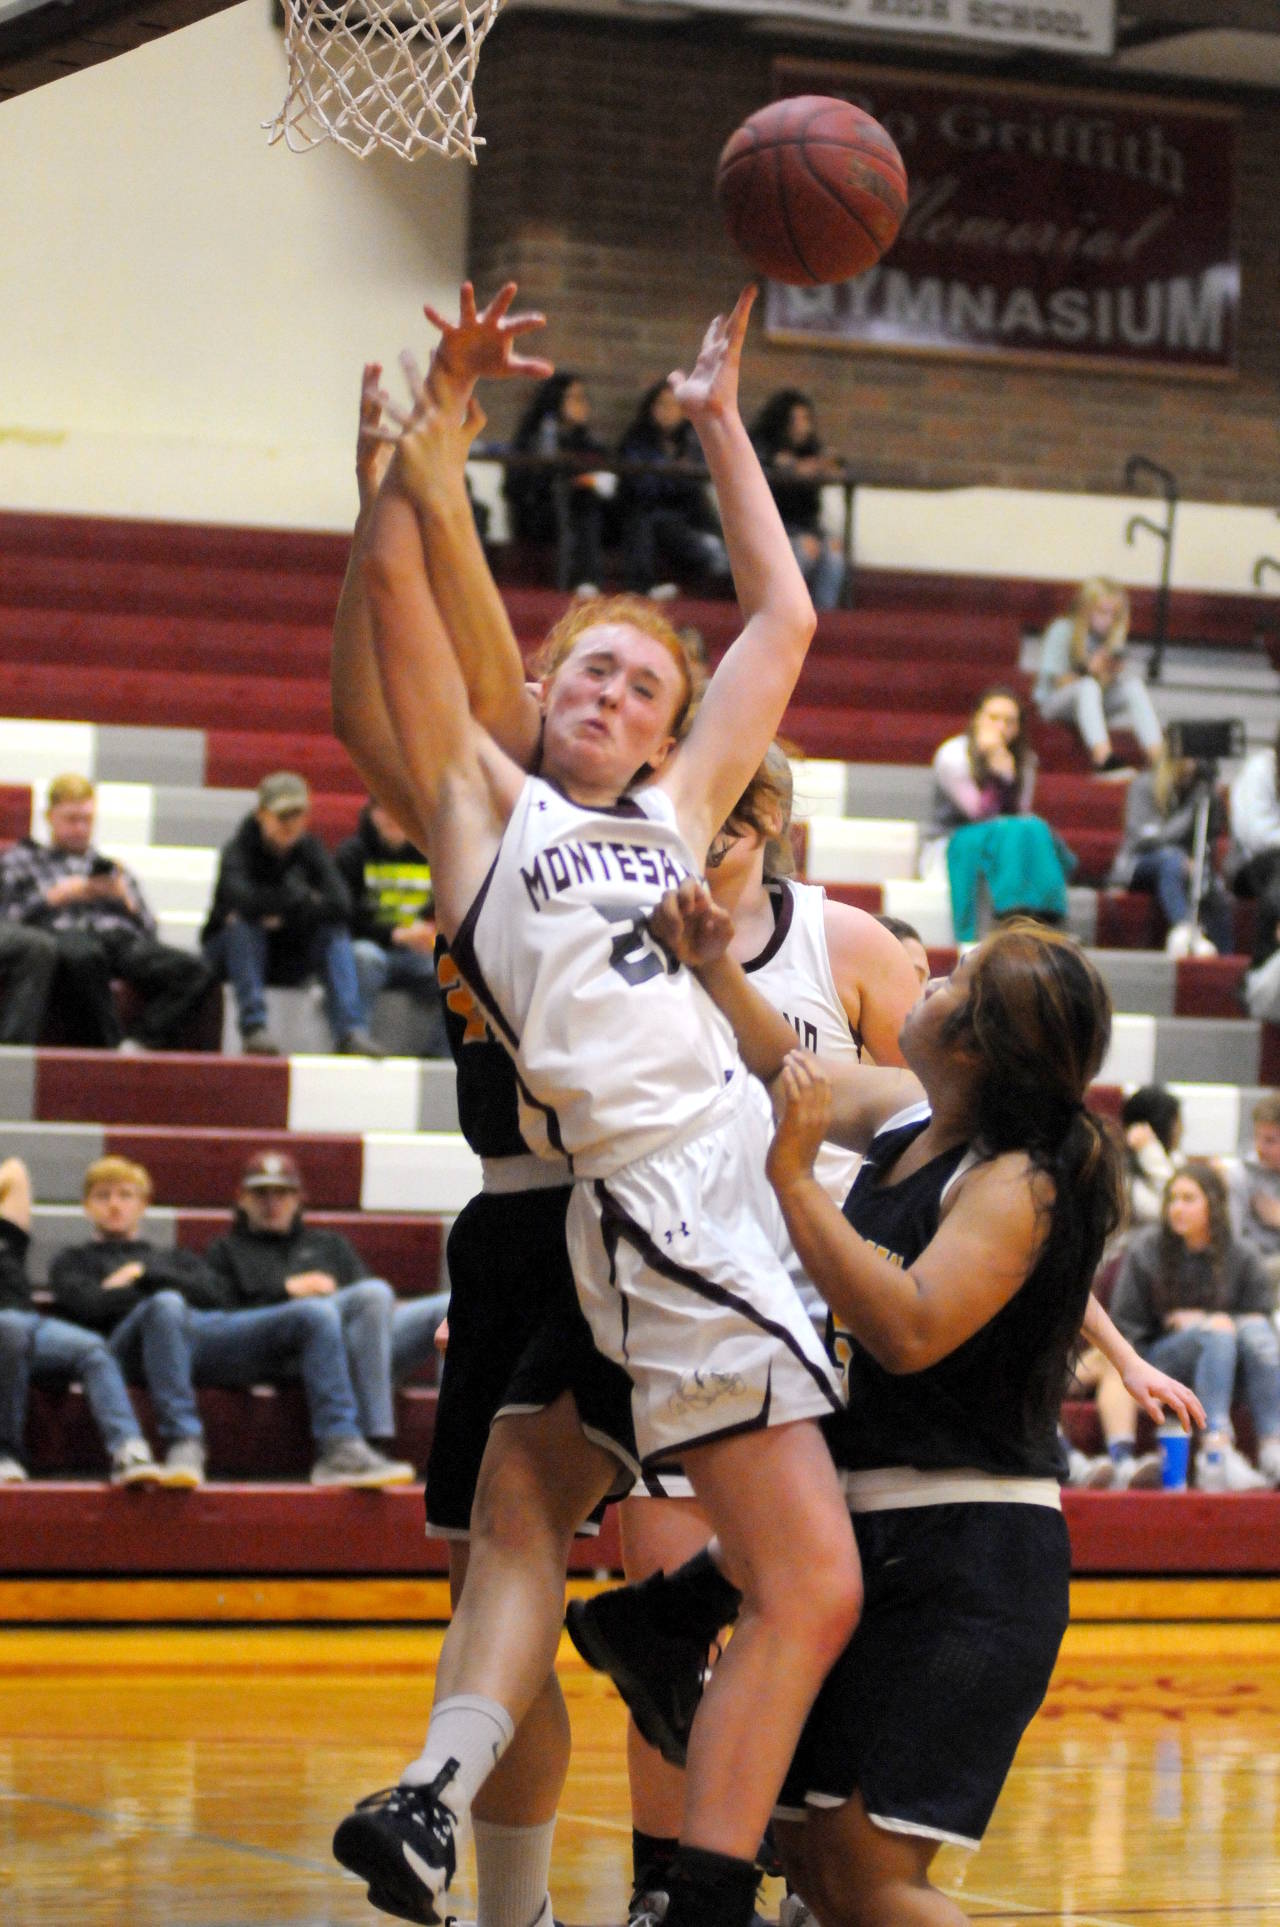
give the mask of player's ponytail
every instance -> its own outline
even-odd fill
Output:
[[[981,1062],[974,1144],[989,1156],[1020,1150],[1051,1180],[1052,1197],[1036,1272],[1045,1313],[1035,1347],[1038,1362],[1027,1391],[1027,1424],[1057,1413],[1091,1285],[1105,1244],[1122,1219],[1124,1207],[1123,1159],[1113,1133],[1086,1107],[1086,1093],[1105,1056],[1111,1029],[1110,998],[1098,973],[1075,941],[1027,920],[1006,925],[980,947],[968,972],[969,997],[949,1022],[949,1039],[970,1049]]]

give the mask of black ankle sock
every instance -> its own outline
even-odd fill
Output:
[[[725,1626],[733,1623],[739,1611],[742,1595],[721,1573],[705,1549],[670,1574],[657,1574],[642,1583],[641,1589],[649,1595],[654,1622],[660,1630],[673,1636],[686,1635],[708,1646]]]
[[[669,1877],[667,1927],[750,1927],[759,1877],[753,1861],[681,1845]]]
[[[638,1893],[667,1892],[670,1872],[678,1850],[678,1840],[674,1837],[653,1836],[633,1827],[632,1834],[633,1878],[634,1890]]]

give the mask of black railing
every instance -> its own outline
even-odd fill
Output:
[[[1164,647],[1168,641],[1168,587],[1174,571],[1174,517],[1178,511],[1178,481],[1148,455],[1131,455],[1124,467],[1124,486],[1135,489],[1143,476],[1151,476],[1156,483],[1164,500],[1164,527],[1144,515],[1132,515],[1124,525],[1124,540],[1131,544],[1139,527],[1160,542],[1160,580],[1155,597],[1155,633],[1151,639],[1151,660],[1147,666],[1147,682],[1159,682],[1164,664]]]
[[[571,454],[562,455],[518,452],[500,443],[475,443],[468,454],[470,460],[495,464],[507,472],[543,471],[553,475],[609,473],[619,477],[663,474],[710,483],[710,474],[704,463],[689,461],[642,461],[628,459],[609,453],[599,455]],[[842,551],[846,567],[842,604],[851,607],[855,564],[855,499],[858,486],[873,479],[868,473],[855,475],[849,465],[834,457],[839,473],[817,480],[817,487],[838,487],[843,494]],[[793,469],[766,469],[766,475],[781,482],[796,481]],[[874,478],[885,486],[908,486],[900,476]]]
[[[1179,497],[1176,477],[1156,461],[1136,453],[1125,463],[1124,480],[1125,488],[1134,489],[1144,475],[1153,478],[1165,500],[1167,513],[1165,522],[1162,526],[1142,515],[1131,516],[1125,528],[1125,543],[1132,545],[1136,531],[1140,529],[1155,536],[1162,546],[1161,573],[1156,598],[1152,651],[1148,668],[1148,681],[1159,682],[1162,673],[1164,653],[1168,638],[1168,615],[1175,516]]]

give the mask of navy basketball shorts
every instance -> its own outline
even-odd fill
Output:
[[[1045,1696],[1068,1619],[1069,1545],[1063,1515],[1051,1506],[994,1502],[927,1505],[853,1514],[865,1585],[864,1613],[851,1641],[827,1677],[806,1723],[777,1805],[780,1818],[803,1819],[809,1809],[842,1805],[857,1789],[873,1822],[885,1829],[975,1848],[985,1831],[1023,1734]]]
[[[637,1469],[629,1378],[596,1351],[578,1302],[565,1241],[566,1212],[572,1186],[478,1195],[467,1203],[448,1236],[447,1255],[450,1281],[449,1338],[426,1477],[427,1530],[438,1537],[466,1539],[480,1468],[493,1420],[502,1412],[540,1410],[567,1390],[573,1391],[584,1430],[619,1459],[619,1489],[625,1489]]]

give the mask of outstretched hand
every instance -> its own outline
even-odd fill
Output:
[[[437,399],[464,398],[478,379],[518,377],[546,378],[554,372],[553,364],[543,358],[516,353],[518,339],[545,326],[545,317],[539,312],[508,313],[518,288],[514,281],[506,282],[483,310],[477,310],[473,284],[466,281],[460,289],[459,319],[455,324],[429,304],[424,305],[424,315],[441,332],[427,380]]]
[[[381,388],[381,363],[368,363],[363,368],[355,465],[361,510],[370,505],[377,493],[392,457],[392,449],[381,430],[385,397]]]
[[[678,962],[695,971],[715,963],[725,952],[733,933],[733,923],[729,913],[716,904],[704,882],[698,878],[686,877],[676,890],[665,894],[649,919],[649,929],[655,940]]]
[[[1164,1421],[1168,1413],[1175,1415],[1187,1432],[1206,1426],[1206,1414],[1195,1393],[1179,1381],[1160,1371],[1136,1355],[1121,1375],[1124,1386],[1130,1397],[1158,1424]]]
[[[779,1194],[800,1179],[812,1177],[815,1156],[829,1129],[832,1110],[832,1091],[829,1078],[816,1056],[797,1050],[789,1053],[771,1089],[778,1121],[766,1161],[766,1174]]]
[[[669,387],[695,426],[699,418],[728,415],[737,409],[738,379],[741,356],[751,312],[756,296],[756,285],[745,287],[729,316],[717,315],[708,327],[693,371],[688,374],[678,369],[669,376]]]

